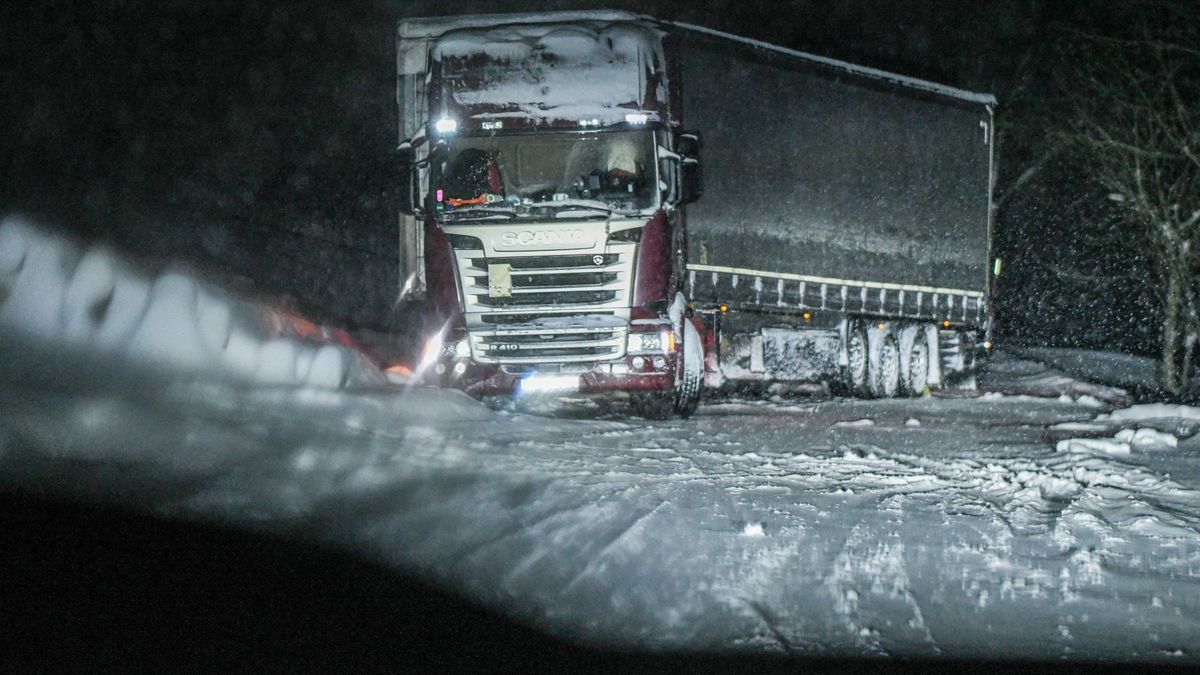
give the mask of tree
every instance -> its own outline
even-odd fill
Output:
[[[1161,385],[1170,393],[1181,396],[1191,385],[1193,359],[1200,328],[1200,83],[1200,8],[1190,2],[1158,0],[1132,3],[1108,16],[1112,24],[1071,32],[1063,48],[1065,59],[1060,84],[1073,102],[1063,130],[1064,142],[1080,151],[1086,175],[1104,187],[1153,264],[1161,311]]]

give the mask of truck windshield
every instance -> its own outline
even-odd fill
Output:
[[[649,130],[622,130],[455,137],[449,140],[446,153],[433,163],[432,184],[437,208],[442,217],[477,217],[487,213],[514,215],[545,215],[546,210],[573,217],[603,217],[610,213],[630,214],[658,207],[659,195],[654,133]]]

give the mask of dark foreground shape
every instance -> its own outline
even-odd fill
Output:
[[[727,671],[756,672],[842,672],[1062,670],[1094,673],[1106,670],[1092,665],[796,660],[759,656],[671,656],[600,652],[553,638],[395,572],[336,551],[277,538],[22,495],[1,494],[0,507],[0,671],[15,672],[33,667],[72,666],[82,669],[226,670],[305,670],[402,671],[419,665],[490,670],[583,668],[643,672]]]

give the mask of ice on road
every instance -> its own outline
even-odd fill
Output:
[[[692,421],[650,422],[632,418],[620,401],[530,400],[512,410],[493,410],[455,391],[384,386],[340,377],[339,388],[292,379],[244,377],[252,368],[229,369],[216,348],[199,351],[218,362],[211,369],[162,366],[172,352],[158,343],[150,360],[131,348],[102,355],[54,335],[70,312],[60,307],[24,323],[0,309],[0,465],[0,489],[54,494],[132,507],[164,516],[225,523],[332,544],[442,585],[557,635],[619,648],[845,655],[1200,661],[1200,457],[1195,408],[1125,406],[1120,390],[1078,382],[1041,364],[997,353],[980,380],[984,395],[883,401],[812,399],[709,402]],[[1,298],[34,297],[33,287],[14,288],[10,275]]]

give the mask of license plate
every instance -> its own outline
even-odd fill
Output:
[[[577,391],[580,387],[580,375],[532,375],[519,380],[517,394],[568,392]]]

